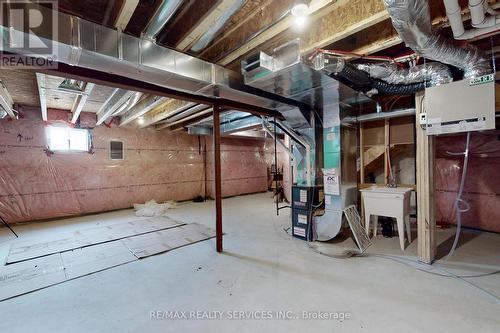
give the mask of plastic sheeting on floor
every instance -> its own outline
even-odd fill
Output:
[[[65,251],[108,242],[125,238],[167,229],[177,227],[185,223],[178,222],[166,217],[159,217],[146,220],[130,221],[130,222],[92,228],[69,233],[58,234],[56,233],[48,237],[33,239],[20,239],[15,241],[11,246],[6,262],[9,264]]]
[[[0,267],[0,301],[38,290],[80,277],[138,260],[142,258],[172,250],[184,246],[209,239],[215,236],[215,231],[196,223],[184,225],[178,222],[176,227],[164,229],[122,239],[53,254]],[[42,242],[34,240],[34,247]],[[143,220],[143,224],[150,223]],[[118,239],[119,234],[113,236]]]

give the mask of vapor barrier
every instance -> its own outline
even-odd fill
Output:
[[[500,232],[500,179],[498,165],[500,165],[500,148],[499,139],[500,131],[494,131],[487,134],[477,133],[471,133],[470,158],[463,199],[469,203],[471,210],[462,214],[462,224],[465,226],[493,232]],[[466,135],[455,135],[444,137],[438,137],[436,145],[435,174],[435,186],[436,216],[437,222],[455,224],[456,217],[453,206],[459,189],[464,156],[454,154],[464,152]]]
[[[39,109],[22,108],[22,119],[17,120],[0,119],[0,216],[10,223],[78,215],[132,207],[134,203],[143,203],[150,200],[159,202],[188,200],[205,195],[205,182],[209,196],[213,187],[211,145],[209,138],[193,136],[180,132],[156,131],[151,129],[119,128],[114,123],[89,129],[93,147],[87,152],[50,152],[47,148],[47,126],[67,126],[67,112],[49,109],[49,120],[47,124],[42,121]],[[267,161],[271,159],[265,140],[229,139],[223,138],[222,151],[223,196],[228,196],[265,191],[267,187],[268,168]],[[110,158],[109,144],[111,140],[122,141],[124,148],[124,160],[114,160]],[[82,127],[95,125],[95,115],[82,113]],[[205,157],[205,143],[208,152]]]

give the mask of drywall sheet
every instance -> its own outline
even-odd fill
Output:
[[[107,226],[97,227],[79,231],[51,236],[41,239],[20,240],[16,242],[11,246],[7,260],[8,264],[14,263],[39,257],[94,245],[161,230],[177,227],[183,224],[166,217],[156,217],[145,220],[139,220]]]
[[[192,223],[168,230],[164,230],[125,239],[122,241],[138,259],[169,251],[173,249],[205,240],[215,237],[215,231],[211,229],[196,223]]]
[[[37,290],[66,281],[64,268],[60,254],[55,254],[49,256],[11,265],[0,267],[0,300],[4,300],[10,298]]]
[[[69,251],[61,253],[62,262],[65,270],[67,280],[73,279],[100,271],[138,260],[120,240],[111,242]]]

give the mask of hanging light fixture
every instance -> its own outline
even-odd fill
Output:
[[[291,14],[295,17],[304,17],[309,15],[309,1],[305,0],[296,0],[291,10]]]
[[[292,16],[295,18],[295,22],[298,26],[302,26],[306,23],[307,19],[307,17],[309,14],[309,5],[310,1],[306,0],[295,0],[292,8],[291,11]]]

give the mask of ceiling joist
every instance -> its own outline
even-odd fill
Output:
[[[176,46],[176,48],[183,51],[187,50],[207,31],[234,2],[234,0],[220,0],[216,6],[212,7],[208,13],[204,17],[192,30],[189,34],[182,39]]]
[[[125,30],[139,2],[139,0],[124,0],[117,17],[115,23],[115,27],[121,30]]]
[[[144,98],[121,116],[120,127],[126,125],[147,113],[148,112],[162,104],[166,101],[166,98],[158,96],[149,95]]]
[[[271,40],[278,35],[289,30],[294,26],[294,18],[290,15],[288,15],[279,21],[274,23],[268,28],[260,22],[264,21],[260,17],[256,17],[254,20],[248,21],[246,25],[252,26],[251,30],[255,32],[262,30],[258,35],[248,40],[243,39],[243,37],[237,37],[237,43],[241,46],[230,53],[224,56],[224,58],[219,60],[218,63],[225,66],[231,63],[251,51],[256,49],[261,45]],[[340,0],[336,1],[332,0],[316,0],[311,3],[310,10],[310,21],[313,22],[335,10],[341,10],[339,9],[342,5],[348,7],[349,0]],[[374,1],[378,2],[381,0],[366,0],[362,2],[370,2]],[[310,24],[310,27],[314,27],[314,30],[316,30],[315,24]],[[292,4],[288,4],[289,9]],[[296,38],[294,37],[288,40]]]
[[[163,30],[157,38],[158,44],[164,45],[173,48],[195,28],[206,16],[217,3],[220,0],[207,0],[201,1],[191,0],[187,0],[179,10],[179,11],[165,26]]]
[[[75,101],[73,107],[71,111],[73,115],[72,118],[71,123],[75,124],[77,121],[84,107],[86,102],[95,86],[93,83],[86,83],[83,91],[82,94],[76,96]]]
[[[46,92],[45,88],[46,84],[46,78],[45,74],[40,73],[36,73],[37,84],[38,88],[40,102],[40,106],[42,118],[43,122],[48,120],[47,105]]]

